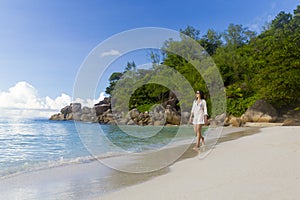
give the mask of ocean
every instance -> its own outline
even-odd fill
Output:
[[[112,156],[123,155],[129,153],[136,153],[152,150],[159,149],[175,141],[189,140],[194,137],[192,127],[190,126],[185,127],[184,134],[178,135],[178,127],[141,127],[137,126],[125,127],[120,127],[112,125],[105,125],[67,121],[51,121],[47,119],[34,119],[0,118],[0,177],[4,177],[44,169],[62,166],[63,165],[72,165],[90,162],[96,159],[100,159]]]
[[[133,184],[139,183],[151,178],[168,172],[170,166],[185,153],[195,139],[192,125],[182,126],[128,126],[102,125],[95,123],[88,123],[69,121],[52,121],[43,119],[0,118],[0,199],[47,199],[91,199]],[[203,128],[203,134],[207,139],[211,134],[211,139],[206,140],[206,144],[216,136],[211,129]],[[187,155],[196,155],[192,149]]]

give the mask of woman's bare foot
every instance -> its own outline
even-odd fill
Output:
[[[195,146],[194,148],[193,146],[193,150],[194,150],[198,152],[199,152],[199,147]]]
[[[205,145],[204,138],[205,137],[201,137],[202,143],[202,145]]]

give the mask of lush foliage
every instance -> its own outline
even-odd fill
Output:
[[[136,70],[135,63],[129,63],[123,73],[114,73],[110,78],[110,85],[105,92],[112,95],[117,83],[121,81],[121,85],[130,87],[130,80],[133,85],[134,78],[138,78],[140,86],[130,93],[129,108],[137,107],[143,110],[150,109],[152,105],[165,101],[169,96],[170,88],[163,86],[166,83],[173,83],[166,77],[169,77],[168,73],[174,73],[176,72],[161,69],[162,64],[168,66],[181,74],[187,80],[189,85],[195,90],[202,90],[206,95],[208,103],[211,103],[211,85],[217,83],[213,76],[216,72],[208,59],[200,59],[198,55],[194,57],[188,52],[192,49],[190,44],[186,42],[188,36],[198,42],[212,58],[223,79],[223,85],[226,89],[227,103],[227,112],[233,115],[240,116],[252,104],[258,99],[265,99],[271,103],[276,107],[280,107],[292,104],[299,100],[300,92],[299,82],[300,78],[300,6],[298,6],[293,14],[280,12],[264,31],[258,35],[254,32],[240,25],[230,24],[225,32],[219,33],[211,29],[200,38],[200,31],[190,26],[180,31],[182,34],[182,42],[166,41],[164,56],[162,60],[158,59],[159,56],[151,53],[150,57],[153,61],[153,68],[151,72],[146,70]],[[200,73],[194,66],[202,66],[204,62],[208,62]],[[183,92],[186,85],[180,86],[176,85],[178,91]],[[188,107],[189,102],[182,102],[178,103]],[[214,87],[220,89],[221,87],[218,82]],[[158,83],[156,82],[163,78],[165,82]],[[154,83],[143,84],[150,80]],[[125,88],[124,95],[129,92]],[[173,53],[174,52],[180,52],[180,55]]]
[[[278,14],[276,18],[272,22],[270,28],[264,32],[249,45],[253,50],[254,53],[252,55],[254,70],[257,71],[253,79],[253,85],[255,90],[261,97],[266,99],[277,106],[282,106],[290,104],[296,101],[300,94],[299,84],[300,76],[300,6],[298,6],[293,15],[282,12]]]

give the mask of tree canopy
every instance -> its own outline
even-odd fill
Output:
[[[200,31],[190,25],[184,29],[180,29],[182,41],[166,41],[165,49],[174,49],[183,53],[187,52],[190,47],[184,44],[185,37],[187,36],[198,42],[203,47],[206,52],[199,52],[204,55],[210,55],[221,75],[226,89],[227,103],[227,113],[238,116],[244,113],[246,109],[258,99],[265,99],[277,108],[295,103],[299,101],[300,91],[299,83],[300,77],[300,6],[297,6],[293,14],[290,13],[280,12],[262,32],[258,34],[239,24],[229,24],[228,28],[223,32],[218,32],[211,29],[201,36]],[[158,59],[156,54],[150,54],[153,61],[156,67],[162,64],[168,66],[181,74],[189,83],[194,90],[202,90],[210,102],[210,95],[207,87],[210,83],[204,81],[203,74],[196,70],[192,65],[203,62],[198,56],[188,55],[188,60],[176,54],[166,51],[164,57]],[[130,107],[138,107],[146,104],[150,106],[166,99],[170,91],[167,87],[157,84],[150,83],[142,86],[135,91],[130,100]],[[135,71],[135,75],[143,75],[145,80],[147,77],[147,71],[136,70],[135,63],[129,63],[123,73],[115,73],[110,76],[110,85],[105,92],[110,95],[116,83],[129,71]],[[166,78],[166,70],[156,77]],[[206,73],[217,73],[206,70],[205,70]],[[156,68],[156,73],[160,72]]]

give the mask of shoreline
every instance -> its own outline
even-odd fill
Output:
[[[170,169],[174,165],[179,162],[183,162],[186,160],[195,158],[200,154],[193,149],[194,145],[194,141],[193,143],[189,145],[185,152],[176,160],[172,163],[166,167],[154,172],[137,174],[137,175],[142,177],[145,176],[145,178],[143,178],[138,182],[136,182],[133,177],[132,181],[128,181],[126,184],[114,191],[111,191],[106,194],[101,195],[100,197],[108,195],[125,189],[128,187],[133,187],[137,185],[142,184],[163,175],[170,173],[172,173]],[[236,140],[240,138],[249,136],[260,133],[260,128],[254,127],[222,127],[222,134],[220,138],[218,138],[217,143],[211,148],[216,148],[214,147],[230,141]],[[155,157],[153,157],[151,152],[145,152],[145,154],[138,157],[139,162],[144,162],[148,164],[154,161]],[[186,145],[180,145],[172,147],[165,149],[159,149],[159,153],[163,154],[164,153],[168,156],[170,150],[177,150],[184,147]],[[127,166],[129,169],[133,166],[129,164]],[[208,149],[204,149],[205,153]],[[119,179],[115,181],[120,181]],[[201,147],[200,150],[201,152]],[[126,170],[126,165],[125,168]]]
[[[300,168],[300,126],[283,127],[267,127],[256,129],[258,132],[238,133],[228,134],[229,137],[222,137],[215,148],[210,155],[203,159],[192,157],[175,163],[169,167],[170,172],[135,185],[128,186],[117,191],[100,196],[95,199],[175,199],[199,199],[200,196],[206,199],[219,199],[225,196],[228,199],[267,199],[271,197],[273,199],[280,199],[284,198],[293,199],[300,195],[300,191],[296,189],[300,182],[300,173],[298,169]]]
[[[0,184],[0,196],[4,197],[7,199],[13,199],[17,196],[21,196],[25,199],[37,199],[42,197],[49,196],[50,199],[54,197],[60,198],[67,198],[74,195],[79,198],[92,199],[98,196],[102,196],[116,191],[120,191],[131,186],[138,185],[166,174],[169,174],[170,170],[174,164],[187,160],[195,158],[198,154],[192,149],[193,143],[177,160],[166,167],[154,172],[138,174],[133,174],[117,171],[106,166],[97,160],[91,162],[68,165],[33,171],[18,175],[1,179]],[[254,134],[258,128],[241,128],[225,127],[222,132],[222,137],[218,143],[234,139],[248,135]],[[131,162],[136,163],[138,162],[143,163],[147,162],[151,164],[155,163],[155,157],[151,157],[151,153],[147,152],[145,155],[133,156],[128,160],[126,156],[120,159],[118,157],[106,158],[108,159],[121,161],[121,164],[130,166]],[[167,155],[171,152],[165,149],[162,149],[157,152]],[[168,148],[180,149],[180,146],[172,146]],[[38,194],[31,194],[33,190]],[[105,181],[105,185],[103,185],[103,181]],[[73,188],[69,188],[71,184]]]

